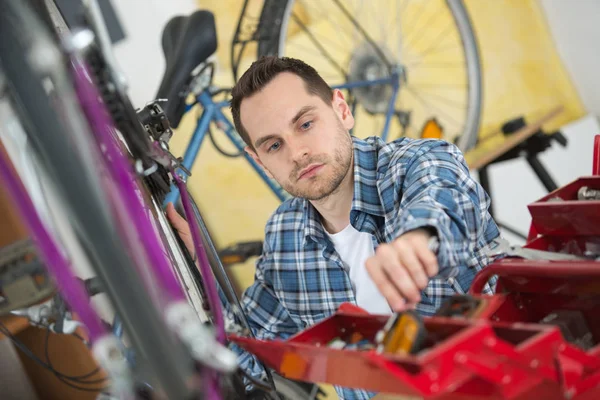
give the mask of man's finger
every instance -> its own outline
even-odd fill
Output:
[[[381,265],[376,257],[372,257],[366,261],[366,268],[371,278],[392,309],[395,311],[402,311],[406,302],[399,293],[397,289],[383,270]]]
[[[419,246],[416,250],[416,255],[421,262],[428,276],[431,278],[437,275],[439,270],[437,258],[435,254],[426,246]]]
[[[175,209],[173,203],[168,203],[166,209],[167,217],[173,226],[179,231],[185,231],[189,232],[189,227],[187,222]]]
[[[190,254],[195,254],[195,250],[191,233],[190,228],[188,223],[175,209],[172,203],[168,203],[166,209],[167,217],[183,241],[187,249]]]
[[[376,255],[383,269],[399,292],[399,293],[405,300],[413,302],[420,302],[420,292],[416,284],[406,269],[406,267],[400,263],[399,255],[394,247],[390,245],[380,245],[376,251]]]
[[[409,246],[404,245],[400,242],[396,242],[395,247],[398,254],[401,265],[403,265],[408,272],[419,289],[421,290],[427,287],[428,281],[427,273],[419,258],[418,258],[414,248]]]

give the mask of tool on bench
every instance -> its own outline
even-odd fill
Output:
[[[587,258],[574,255],[527,248],[511,245],[506,239],[498,238],[493,241],[496,246],[487,250],[485,255],[492,257],[504,255],[510,257],[518,257],[530,260],[561,261],[590,260]]]
[[[382,329],[378,331],[375,337],[376,350],[381,353],[383,352],[398,355],[414,354],[418,351],[426,336],[426,331],[421,317],[415,311],[410,310],[393,314],[388,320]]]
[[[417,352],[426,336],[426,331],[421,317],[414,311],[409,310],[392,314],[382,329],[378,331],[375,337],[375,344],[378,352],[383,352],[400,355],[405,354],[411,354]],[[428,242],[428,247],[433,253],[437,254],[439,247],[439,241],[436,236],[432,236]]]

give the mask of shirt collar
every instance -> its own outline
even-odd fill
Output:
[[[377,183],[378,145],[374,145],[353,136],[352,138],[353,142],[354,162],[353,170],[354,176],[354,195],[351,210],[351,215],[357,211],[366,213],[381,217],[385,215],[384,209],[381,203]],[[312,204],[307,199],[302,199],[303,203],[303,215],[302,219],[304,231],[304,239],[311,237],[316,240],[322,239],[326,236],[318,213]]]

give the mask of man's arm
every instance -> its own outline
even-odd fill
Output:
[[[441,274],[445,276],[459,272],[453,269],[464,264],[470,256],[478,239],[489,221],[488,207],[490,200],[481,187],[470,175],[461,152],[454,145],[442,141],[426,145],[403,165],[405,180],[399,188],[401,198],[396,223],[396,240],[391,243],[379,246],[374,257],[367,262],[367,267],[374,281],[396,311],[400,311],[420,301],[420,291],[426,287],[430,278]],[[439,246],[437,257],[428,247],[429,238],[435,235],[439,239]]]
[[[263,252],[256,264],[255,282],[245,291],[241,301],[242,307],[252,331],[257,339],[266,340],[277,338],[284,339],[298,332],[299,328],[292,320],[287,311],[278,299],[266,274],[273,266],[273,256],[266,239],[263,246]],[[177,231],[190,253],[195,254],[193,243],[188,223],[177,212],[172,204],[168,204],[166,210],[167,216],[173,226]],[[233,343],[230,347],[238,354],[238,362],[241,368],[253,377],[260,378],[264,371],[254,356]],[[219,291],[224,305],[225,316],[230,322],[235,319],[232,311],[224,297],[223,293]]]

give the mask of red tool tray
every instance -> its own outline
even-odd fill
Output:
[[[600,347],[595,347],[587,353],[565,342],[558,328],[553,326],[518,322],[494,322],[483,319],[443,318],[438,317],[424,318],[428,336],[424,349],[417,354],[403,357],[376,353],[376,351],[340,350],[327,347],[327,343],[338,337],[344,339],[357,332],[371,341],[388,317],[371,315],[359,310],[347,310],[354,306],[343,306],[336,314],[284,341],[262,341],[232,336],[232,340],[257,356],[271,368],[288,378],[313,382],[323,382],[348,387],[440,399],[530,399],[536,396],[541,399],[560,399],[579,394],[578,399],[599,398],[599,391],[589,392],[600,383]],[[494,317],[507,312],[496,303]],[[500,295],[497,299],[501,304],[507,297]]]
[[[586,186],[592,189],[600,190],[600,176],[591,176],[589,177],[582,177],[569,184],[554,191],[528,206],[532,219],[532,226],[538,234],[567,236],[578,235],[600,235],[600,201],[591,200],[581,201],[577,200],[577,192],[581,187]]]
[[[570,261],[546,261],[505,258],[494,262],[476,275],[469,294],[483,302],[483,308],[475,319],[431,317],[423,318],[427,334],[423,348],[415,355],[401,356],[378,353],[374,350],[335,349],[327,346],[334,338],[347,339],[357,333],[371,341],[387,320],[388,316],[371,315],[350,304],[343,304],[337,313],[286,340],[262,341],[231,335],[231,340],[252,353],[283,376],[303,381],[318,382],[382,392],[418,396],[428,399],[531,399],[550,400],[559,399],[600,400],[600,262],[592,260]],[[600,176],[582,177],[528,206],[533,219],[527,248],[574,254],[581,256],[588,252],[600,254],[600,201],[577,201],[577,192],[582,185],[600,190]],[[482,295],[480,291],[492,276],[497,276],[496,294],[490,296]],[[600,173],[600,137],[596,137],[594,151],[594,174]]]

